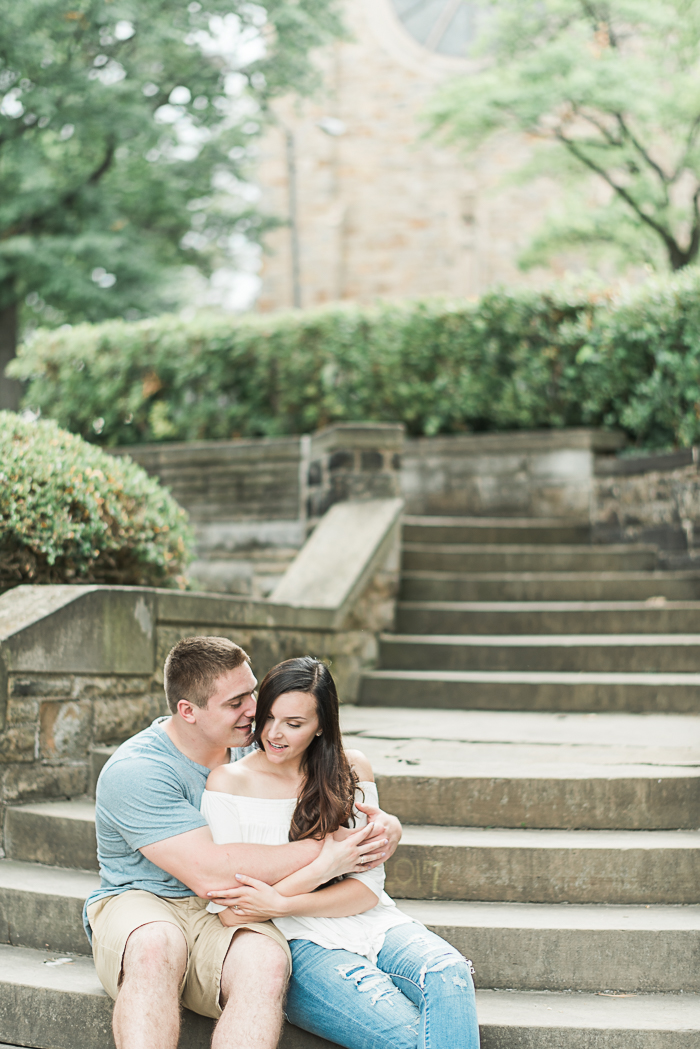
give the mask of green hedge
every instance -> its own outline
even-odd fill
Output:
[[[228,319],[203,315],[188,323],[172,316],[130,324],[118,321],[38,333],[22,350],[11,372],[29,382],[25,403],[90,440],[109,445],[308,432],[338,420],[402,421],[413,435],[473,431],[590,425],[624,429],[643,446],[688,445],[700,439],[700,271],[691,270],[616,294],[596,286],[577,290],[559,285],[541,293],[525,290],[491,292],[476,302],[429,300]]]
[[[191,540],[185,514],[165,489],[128,458],[117,458],[62,430],[52,421],[31,422],[11,412],[0,412],[0,591],[24,583],[99,583],[166,586],[183,584],[180,574],[186,563]]]

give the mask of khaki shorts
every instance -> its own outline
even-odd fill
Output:
[[[93,954],[99,979],[111,997],[116,1000],[121,979],[123,954],[130,934],[142,925],[163,921],[174,925],[181,930],[187,943],[188,955],[187,967],[180,991],[183,1005],[201,1015],[217,1018],[221,1015],[220,995],[222,967],[233,936],[242,927],[271,937],[283,949],[288,960],[288,974],[291,973],[291,956],[286,939],[270,921],[229,928],[223,927],[217,914],[206,912],[207,901],[197,897],[169,898],[160,897],[143,890],[129,890],[123,893],[101,899],[89,906],[87,913],[93,934]]]

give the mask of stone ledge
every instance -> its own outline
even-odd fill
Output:
[[[543,453],[568,450],[587,450],[595,453],[608,454],[614,453],[626,445],[626,438],[622,433],[585,428],[569,428],[554,430],[536,430],[461,434],[432,437],[411,438],[406,441],[405,454],[407,458],[419,457],[428,458],[435,454],[459,457],[486,454],[517,454],[534,452]]]

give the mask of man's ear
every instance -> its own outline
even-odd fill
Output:
[[[177,709],[178,714],[189,724],[195,724],[196,722],[195,706],[189,701],[183,699],[178,702]]]

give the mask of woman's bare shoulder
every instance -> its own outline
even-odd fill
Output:
[[[221,765],[211,771],[206,784],[206,790],[222,793],[227,793],[235,795],[248,794],[251,783],[251,776],[246,764],[247,758]]]
[[[374,774],[371,764],[365,755],[360,750],[347,750],[346,754],[351,765],[357,776],[360,781],[369,782],[374,782]]]

